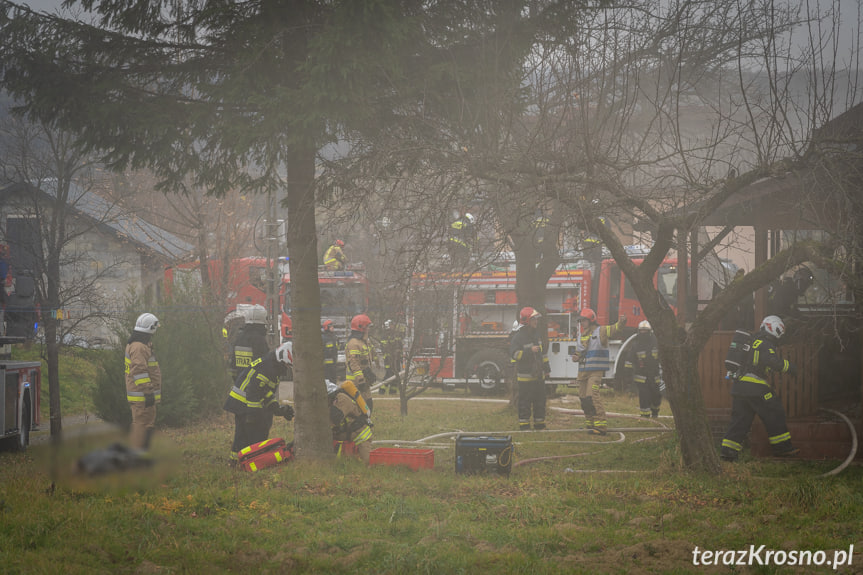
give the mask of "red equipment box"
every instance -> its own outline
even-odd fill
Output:
[[[388,448],[375,448],[370,453],[370,465],[408,466],[415,471],[422,468],[431,469],[434,467],[434,451],[430,449]]]

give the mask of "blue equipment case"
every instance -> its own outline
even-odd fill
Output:
[[[511,435],[503,436],[488,436],[459,434],[456,439],[455,470],[457,474],[483,474],[509,476],[512,465],[513,447]]]

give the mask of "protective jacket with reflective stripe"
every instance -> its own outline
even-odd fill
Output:
[[[774,342],[774,338],[762,330],[754,338],[750,348],[749,362],[745,374],[732,384],[731,395],[746,396],[763,396],[770,388],[769,383],[765,380],[772,372],[787,373],[791,368],[791,364],[780,356]]]
[[[243,414],[266,408],[277,401],[276,392],[278,388],[280,376],[283,371],[282,364],[276,360],[275,351],[270,351],[263,357],[253,360],[250,366],[239,374],[224,405],[226,411],[236,414]]]
[[[510,351],[511,361],[515,364],[518,382],[534,381],[541,380],[548,371],[548,359],[543,348],[541,338],[536,330],[527,325],[523,325],[513,334],[510,344]],[[532,347],[536,345],[541,349],[537,352],[533,352]]]
[[[608,346],[608,341],[620,332],[623,322],[607,326],[597,326],[591,329],[586,333],[581,334],[576,344],[576,349],[580,356],[580,371],[607,371],[610,367],[610,356]]]
[[[152,343],[146,343],[139,341],[133,341],[126,346],[125,353],[125,381],[127,401],[132,402],[145,402],[145,394],[153,394],[156,402],[161,400],[161,387],[162,379],[159,364],[153,352]]]
[[[335,364],[338,358],[338,354],[339,348],[338,339],[334,333],[327,331],[322,331],[322,337],[324,348],[324,364]]]

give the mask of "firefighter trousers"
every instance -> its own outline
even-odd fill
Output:
[[[235,432],[231,450],[231,459],[237,459],[239,451],[245,447],[268,439],[273,420],[273,413],[264,409],[255,409],[257,410],[241,413],[243,414],[235,414]]]
[[[130,444],[131,448],[141,451],[146,451],[149,447],[149,437],[153,432],[156,416],[156,405],[146,407],[143,402],[130,402],[132,421],[130,431]]]
[[[733,396],[731,420],[729,427],[722,442],[721,457],[727,460],[736,460],[742,450],[742,444],[749,432],[755,416],[759,417],[765,426],[770,444],[774,454],[779,455],[785,454],[794,450],[786,423],[784,409],[778,396],[770,390],[759,396]]]
[[[517,407],[519,428],[522,430],[530,429],[531,415],[533,419],[534,429],[545,429],[546,425],[545,421],[546,411],[546,390],[544,380],[523,381],[518,382],[518,403]]]
[[[584,413],[587,427],[594,427],[603,429],[607,428],[607,420],[606,413],[600,393],[604,371],[581,371],[580,369],[577,380],[579,393],[579,397],[582,398],[582,406]],[[591,408],[585,409],[583,398],[589,398],[593,401]]]
[[[661,405],[662,397],[658,380],[653,377],[643,377],[644,381],[636,381],[637,389],[638,387],[640,415],[644,417],[652,416],[657,417]]]

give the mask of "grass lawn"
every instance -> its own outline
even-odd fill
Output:
[[[121,434],[71,439],[59,450],[37,445],[26,453],[0,454],[0,571],[7,573],[117,574],[246,573],[506,574],[511,573],[863,573],[861,522],[863,507],[863,468],[856,464],[834,477],[818,477],[840,462],[778,461],[746,459],[737,465],[726,464],[720,477],[701,476],[680,470],[674,433],[636,417],[611,416],[611,428],[657,427],[657,432],[625,431],[594,439],[579,430],[584,419],[561,410],[579,408],[572,395],[549,400],[550,432],[515,433],[516,413],[504,402],[471,402],[461,393],[411,400],[409,416],[401,418],[397,401],[375,397],[374,438],[382,447],[434,448],[434,469],[414,471],[341,459],[330,464],[293,462],[251,474],[227,466],[233,423],[226,415],[188,429],[159,431],[154,449],[155,467],[90,480],[69,473],[79,455],[122,438]],[[513,433],[515,461],[510,477],[460,475],[454,472],[454,431]],[[608,395],[608,410],[633,415],[637,410],[635,397]],[[788,565],[839,560],[854,545],[854,553],[841,568]],[[277,419],[271,435],[292,438],[291,425]],[[728,566],[754,545],[753,552],[742,559],[756,566]],[[724,552],[703,556],[703,550]]]

